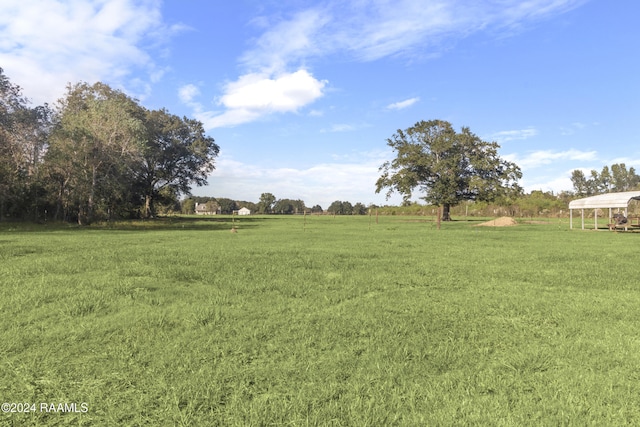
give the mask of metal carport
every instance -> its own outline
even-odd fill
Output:
[[[611,223],[612,209],[620,209],[624,208],[624,216],[628,218],[628,206],[631,200],[640,200],[640,191],[631,191],[625,192],[609,193],[585,198],[572,201],[569,203],[570,217],[570,228],[573,229],[573,210],[581,209],[582,229],[585,229],[584,218],[584,209],[594,209],[594,228],[597,229],[597,209],[609,209],[609,219]]]

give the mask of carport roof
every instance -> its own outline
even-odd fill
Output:
[[[640,200],[640,191],[631,191],[625,192],[609,193],[585,198],[572,201],[569,204],[569,209],[584,209],[607,208],[626,208],[631,200]]]

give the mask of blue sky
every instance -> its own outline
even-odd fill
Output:
[[[636,127],[640,113],[640,32],[636,21],[640,13],[640,2],[633,0],[362,0],[341,1],[271,0],[166,0],[3,0],[0,4],[0,68],[35,104],[52,103],[64,94],[66,83],[103,81],[132,95],[148,108],[167,108],[170,112],[199,119],[222,149],[208,186],[194,188],[193,194],[257,201],[263,191],[326,208],[333,200],[385,204],[384,194],[374,194],[379,165],[394,157],[385,142],[398,129],[405,129],[420,120],[445,119],[458,128],[465,126],[484,139],[499,142],[501,156],[517,163],[524,173],[520,184],[527,190],[571,190],[570,174],[573,169],[590,170],[621,162],[640,170],[640,135]],[[402,198],[393,196],[387,203],[398,203]]]

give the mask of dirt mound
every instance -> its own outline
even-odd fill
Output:
[[[480,226],[490,226],[499,227],[512,226],[517,225],[517,223],[513,218],[509,217],[502,217],[492,220],[491,220],[477,225]]]

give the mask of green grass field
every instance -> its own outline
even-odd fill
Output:
[[[190,426],[205,425],[238,426],[537,425],[640,425],[640,298],[637,269],[640,263],[638,234],[569,230],[567,220],[507,227],[475,227],[478,221],[444,223],[441,230],[421,217],[380,217],[379,223],[368,217],[306,217],[271,217],[241,218],[237,234],[230,233],[231,218],[178,218],[80,228],[57,225],[0,224],[0,401],[37,404],[35,413],[0,413],[0,425]],[[56,413],[41,411],[40,404],[85,403],[86,412]]]

